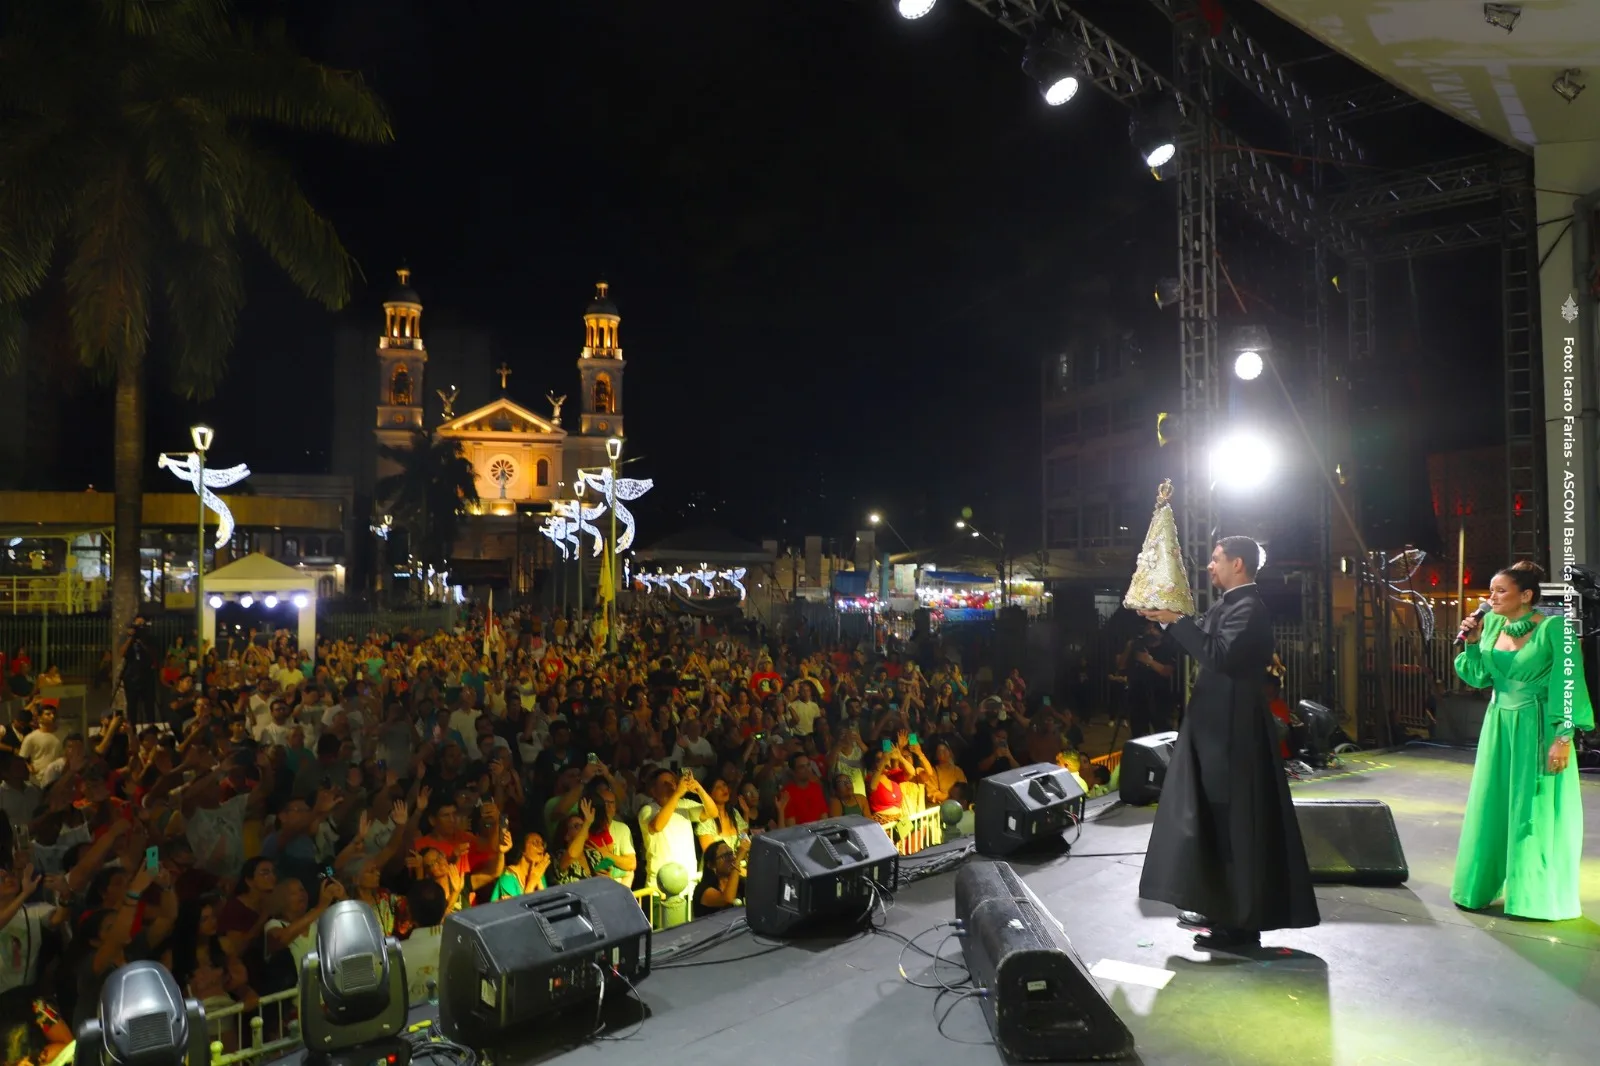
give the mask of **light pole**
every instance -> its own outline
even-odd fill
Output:
[[[969,530],[972,538],[980,538],[994,547],[1001,553],[999,570],[1002,589],[1002,606],[1009,606],[1009,558],[1006,553],[1003,534],[998,534],[998,542],[964,519],[957,519],[955,525],[958,530]]]
[[[606,449],[610,467],[610,480],[608,484],[608,507],[610,514],[610,540],[607,549],[613,554],[607,561],[611,571],[611,582],[608,627],[608,651],[615,655],[618,645],[617,629],[620,618],[618,599],[620,588],[618,567],[616,522],[617,518],[616,499],[618,463],[622,453],[623,441],[618,437],[609,437],[606,442]]]
[[[575,628],[582,628],[584,580],[582,523],[583,519],[583,510],[582,499],[584,494],[585,484],[580,470],[574,489],[577,499],[577,520],[580,524],[577,539],[577,582]],[[578,637],[575,631],[574,635],[575,641]]]
[[[196,665],[198,675],[203,676],[204,588],[205,501],[203,492],[197,492],[198,519],[195,579],[196,631]],[[205,459],[214,438],[214,430],[203,422],[190,427],[191,438],[196,454],[197,485],[204,486]]]

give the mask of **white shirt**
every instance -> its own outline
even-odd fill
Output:
[[[23,738],[18,753],[20,757],[29,762],[32,776],[36,784],[45,785],[44,775],[51,764],[61,757],[64,745],[64,741],[59,732],[46,732],[36,728]]]
[[[0,994],[16,988],[33,986],[38,979],[38,965],[44,942],[44,927],[54,907],[43,903],[32,903],[23,905],[6,926],[0,929]]]
[[[814,702],[801,700],[797,700],[788,706],[795,723],[795,733],[799,736],[812,736],[815,721],[822,713],[820,706]]]
[[[622,821],[612,820],[608,826],[612,837],[616,854],[624,856],[636,854],[632,834],[628,825]],[[631,890],[635,871],[613,867],[609,872],[610,877]]]
[[[639,812],[639,821],[646,860],[646,887],[658,888],[657,878],[661,868],[672,861],[680,864],[691,879],[697,867],[694,824],[683,810],[684,804],[680,803],[663,831],[653,832],[651,826],[660,806],[652,801],[645,804]]]

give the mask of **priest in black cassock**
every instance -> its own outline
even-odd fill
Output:
[[[1304,848],[1280,756],[1276,729],[1263,689],[1273,650],[1272,626],[1254,583],[1261,549],[1248,537],[1224,537],[1215,547],[1207,570],[1222,595],[1199,621],[1168,611],[1141,611],[1143,616],[1166,625],[1172,638],[1200,667],[1163,786],[1141,880],[1140,897],[1174,904],[1183,912],[1179,923],[1200,930],[1195,944],[1204,950],[1237,951],[1259,946],[1261,931],[1315,926],[1320,919]]]

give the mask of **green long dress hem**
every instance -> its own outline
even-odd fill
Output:
[[[1558,774],[1548,772],[1548,753],[1556,737],[1594,728],[1593,708],[1588,697],[1580,649],[1560,615],[1542,619],[1521,649],[1493,650],[1506,620],[1492,613],[1486,617],[1479,643],[1468,645],[1455,659],[1456,674],[1469,685],[1494,690],[1482,727],[1464,817],[1451,894],[1456,905],[1477,911],[1503,897],[1505,914],[1539,921],[1580,918],[1579,888],[1584,817],[1575,758]]]

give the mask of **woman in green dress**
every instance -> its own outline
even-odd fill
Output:
[[[1581,649],[1562,615],[1543,616],[1533,608],[1544,571],[1526,560],[1494,576],[1488,597],[1491,611],[1481,623],[1468,619],[1465,647],[1455,660],[1456,673],[1469,685],[1494,691],[1483,723],[1464,818],[1451,896],[1458,907],[1479,911],[1503,896],[1506,915],[1539,920],[1566,920],[1580,917],[1579,882],[1583,826],[1579,779],[1571,757],[1574,730],[1594,728],[1593,710],[1586,690]]]

